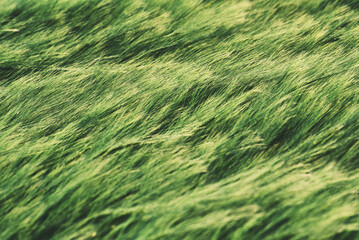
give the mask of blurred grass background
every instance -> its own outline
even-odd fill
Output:
[[[359,31],[359,3],[355,0],[201,0],[0,0],[0,239],[255,239],[359,239]]]

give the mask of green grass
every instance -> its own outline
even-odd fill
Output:
[[[230,239],[359,239],[359,4],[355,0],[144,0],[0,0],[0,239]]]

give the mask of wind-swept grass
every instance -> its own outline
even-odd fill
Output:
[[[25,0],[0,0],[0,239],[334,239],[359,239],[359,35],[359,8],[357,1],[313,0],[181,0],[175,1],[153,0]]]

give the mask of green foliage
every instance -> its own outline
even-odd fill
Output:
[[[359,83],[359,13],[357,1],[317,0],[180,0],[176,1],[154,0],[0,0],[0,239],[336,239],[359,239]]]

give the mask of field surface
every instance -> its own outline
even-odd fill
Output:
[[[191,240],[259,239],[311,239],[352,240],[359,239],[359,2],[354,0],[49,0],[0,0],[0,240],[90,239]]]

